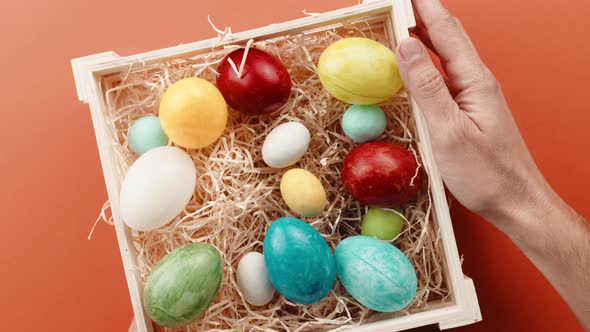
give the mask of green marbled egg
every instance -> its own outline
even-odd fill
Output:
[[[147,313],[159,325],[170,327],[176,327],[186,325],[201,316],[207,309],[214,298],[220,286],[223,268],[220,254],[213,246],[203,243],[191,243],[178,248],[171,252],[159,262],[151,272],[144,289],[144,302]]]

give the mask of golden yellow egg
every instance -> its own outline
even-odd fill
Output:
[[[281,195],[289,208],[296,213],[306,217],[311,217],[319,215],[323,210],[327,204],[326,192],[321,182],[315,175],[308,171],[303,169],[296,168],[288,171],[284,174],[281,180],[280,187]]]
[[[318,74],[323,85],[330,94],[341,101],[351,104],[366,105],[379,103],[393,96],[401,89],[403,85],[398,68],[396,56],[391,49],[371,39],[353,37],[342,39],[330,45],[321,55],[318,65]]]
[[[167,89],[162,98],[159,107],[159,116],[162,128],[168,137],[176,144],[182,147],[195,149],[204,147],[213,143],[220,137],[226,126],[228,114],[226,102],[218,89],[208,81],[197,78],[187,78],[176,82]]]

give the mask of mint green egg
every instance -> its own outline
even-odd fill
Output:
[[[387,120],[384,113],[380,107],[376,105],[351,105],[344,113],[342,119],[342,127],[346,135],[354,141],[360,143],[364,143],[378,138],[385,132]]]
[[[168,143],[168,138],[161,126],[159,118],[155,116],[145,116],[135,121],[130,128],[128,132],[128,140],[130,148],[136,153],[140,155],[154,148],[161,146],[166,146]]]
[[[172,251],[157,264],[148,277],[144,290],[144,304],[147,312],[154,322],[162,326],[175,327],[186,325],[198,318],[205,312],[215,297],[221,283],[223,267],[219,252],[213,246],[203,243],[190,243]]]

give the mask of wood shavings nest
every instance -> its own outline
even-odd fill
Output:
[[[410,306],[401,312],[390,314],[377,313],[364,307],[354,300],[337,280],[328,297],[312,305],[296,305],[277,294],[269,304],[255,308],[244,301],[236,284],[236,268],[241,257],[251,251],[261,251],[266,229],[275,218],[292,214],[282,200],[279,190],[280,178],[287,169],[270,169],[262,162],[261,149],[265,137],[276,125],[289,121],[301,121],[312,133],[309,150],[295,166],[307,169],[318,177],[326,189],[329,205],[319,217],[303,218],[319,231],[333,250],[342,239],[360,233],[360,222],[366,208],[349,196],[344,189],[339,172],[342,160],[356,144],[343,134],[340,124],[341,115],[348,106],[331,97],[321,85],[315,65],[324,49],[335,41],[344,37],[363,36],[390,46],[383,21],[369,22],[349,22],[320,31],[254,42],[252,46],[268,51],[278,57],[289,70],[293,86],[291,98],[283,108],[270,116],[248,117],[231,109],[226,130],[217,142],[201,150],[184,150],[193,158],[197,171],[197,183],[194,196],[181,214],[173,221],[160,229],[148,232],[133,232],[133,241],[138,252],[138,269],[144,282],[157,262],[170,251],[190,242],[206,242],[218,248],[225,264],[221,288],[207,312],[189,326],[181,329],[157,328],[162,331],[320,331],[340,329],[428,309],[430,305],[451,300],[443,266],[438,233],[432,219],[432,207],[427,180],[414,202],[403,207],[406,221],[402,233],[392,242],[408,256],[418,274],[418,293]],[[224,45],[220,36],[220,45],[207,53],[160,63],[136,66],[103,82],[107,106],[106,115],[119,166],[118,175],[122,180],[127,169],[137,157],[128,147],[126,135],[131,124],[140,117],[157,113],[159,98],[171,83],[186,77],[200,77],[215,83],[216,67],[225,55],[238,47]],[[413,117],[406,95],[402,94],[381,104],[388,117],[388,129],[381,139],[407,146],[418,158]]]

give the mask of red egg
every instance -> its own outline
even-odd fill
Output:
[[[289,74],[285,66],[273,55],[258,49],[250,48],[247,53],[244,67],[240,79],[228,60],[232,60],[238,70],[239,70],[246,49],[239,49],[232,52],[223,59],[218,68],[217,86],[228,104],[233,108],[245,114],[256,115],[268,114],[277,110],[286,103],[290,95],[291,89],[291,82]]]
[[[398,145],[381,141],[376,141],[359,145],[350,151],[344,160],[341,171],[341,176],[346,189],[352,197],[364,204],[375,207],[396,207],[407,203],[415,197],[421,185],[421,172],[414,178],[417,168],[417,163],[413,153]]]

